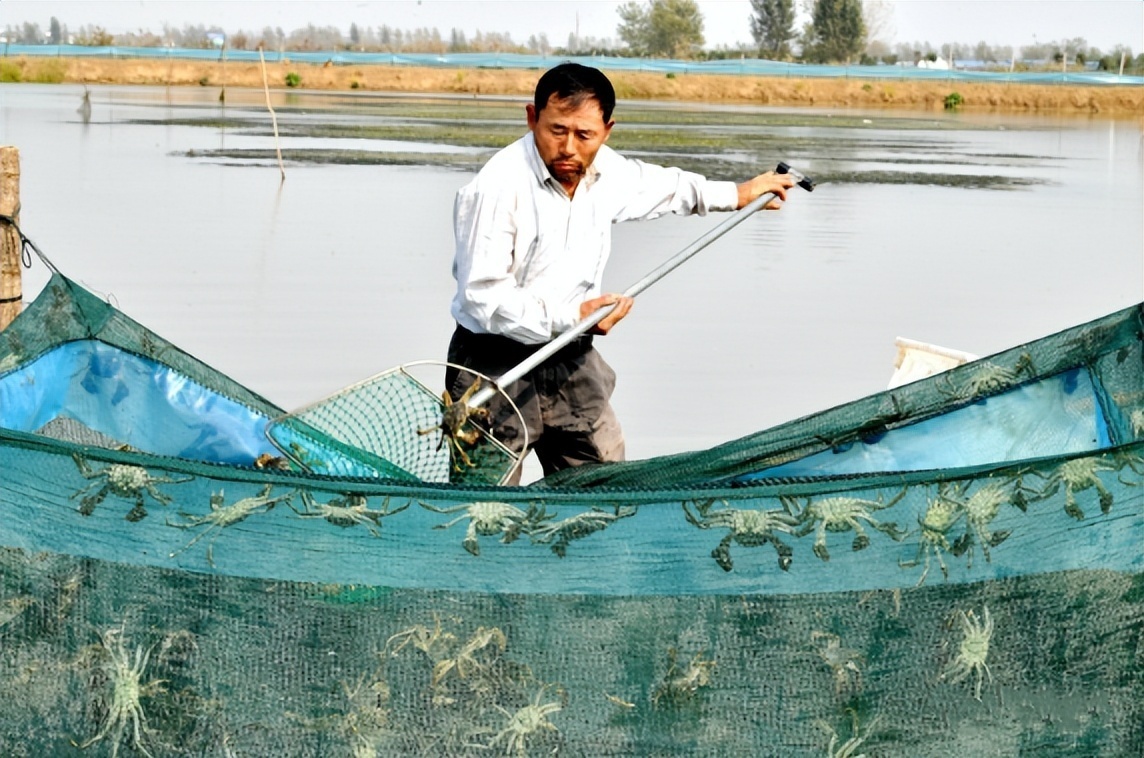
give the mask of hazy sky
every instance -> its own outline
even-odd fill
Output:
[[[346,31],[351,23],[374,27],[384,24],[401,29],[438,28],[444,36],[454,27],[471,36],[476,31],[510,33],[515,42],[524,43],[531,34],[545,33],[552,45],[563,45],[571,32],[598,38],[616,38],[618,0],[219,0],[0,0],[0,27],[31,21],[46,29],[53,15],[70,28],[97,23],[113,33],[144,29],[159,32],[163,25],[214,24],[228,31],[258,31],[267,26],[281,27],[287,32],[311,23],[321,26],[334,25]],[[889,10],[888,32],[882,36],[892,42],[973,43],[980,41],[1017,47],[1039,42],[1084,37],[1089,44],[1106,50],[1120,43],[1139,53],[1144,49],[1144,0],[880,0]],[[750,0],[697,0],[705,20],[705,34],[708,47],[749,43]]]

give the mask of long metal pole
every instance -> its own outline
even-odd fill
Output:
[[[634,297],[661,279],[777,197],[774,193],[767,193],[752,201],[628,288],[623,294],[630,297]],[[613,304],[597,310],[523,361],[497,378],[497,384],[503,387],[523,377],[550,357],[604,319],[615,308]],[[496,388],[486,386],[474,394],[467,403],[471,407],[479,407],[491,399],[496,392]]]

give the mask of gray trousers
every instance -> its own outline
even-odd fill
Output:
[[[580,338],[547,360],[523,378],[503,388],[520,410],[530,449],[536,453],[545,475],[564,468],[588,463],[623,460],[625,451],[622,430],[609,401],[615,386],[615,373],[592,346],[592,337]],[[495,379],[522,361],[542,346],[526,345],[498,335],[476,334],[458,325],[449,345],[447,362],[466,367]],[[495,436],[511,449],[526,454],[522,424],[509,403],[499,393],[485,406],[490,412],[490,426]],[[455,400],[471,386],[476,376],[451,368],[446,372],[446,386]],[[511,484],[519,484],[519,470]]]

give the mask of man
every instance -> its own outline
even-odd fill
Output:
[[[454,210],[456,295],[450,310],[458,325],[449,346],[448,361],[495,379],[600,307],[615,307],[592,331],[604,336],[632,309],[632,297],[601,293],[602,273],[611,249],[611,223],[653,218],[669,212],[686,215],[741,208],[768,191],[783,199],[794,180],[788,175],[764,174],[742,184],[709,181],[696,174],[626,159],[604,145],[613,126],[614,88],[600,70],[566,62],[546,72],[538,81],[533,102],[525,107],[529,133],[493,156],[472,181],[457,193]],[[568,345],[521,380],[503,388],[521,412],[529,441],[546,475],[562,468],[592,462],[624,460],[622,429],[609,403],[616,376],[595,350],[588,335]],[[511,406],[498,397],[488,404],[493,432],[510,447],[522,451],[524,433]],[[445,380],[454,399],[475,381],[470,373],[450,368]]]

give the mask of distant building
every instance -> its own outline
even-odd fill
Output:
[[[944,70],[950,70],[950,63],[939,57],[936,60],[932,61],[924,59],[920,60],[916,63],[917,68],[925,69]]]

